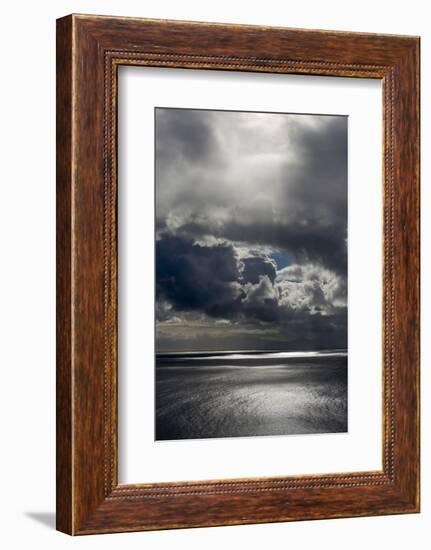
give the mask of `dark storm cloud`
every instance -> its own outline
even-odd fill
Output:
[[[273,264],[268,257],[249,257],[241,259],[233,245],[226,243],[213,246],[204,246],[176,236],[167,235],[156,242],[156,295],[159,306],[157,312],[158,320],[163,322],[174,316],[189,312],[200,312],[213,319],[221,319],[235,323],[253,320],[264,323],[292,323],[309,318],[311,314],[324,313],[328,318],[339,313],[338,308],[344,307],[344,303],[337,303],[337,292],[341,283],[339,277],[314,266],[291,266],[276,272]],[[166,303],[170,304],[170,310],[165,307]]]
[[[238,305],[240,294],[238,267],[232,246],[226,245],[218,245],[211,247],[203,247],[185,239],[168,236],[156,242],[156,297],[170,302],[176,311],[202,311],[211,316],[220,317],[234,314]]]
[[[166,349],[176,342],[189,339],[208,321],[207,341],[234,340],[236,344],[257,338],[251,327],[260,326],[261,347],[287,345],[310,348],[314,345],[342,347],[346,345],[347,240],[347,118],[341,117],[156,109],[156,245],[158,337]],[[271,254],[281,254],[294,264],[279,270]]]
[[[158,202],[157,223],[169,226],[172,231],[191,238],[210,235],[236,241],[240,240],[283,248],[300,261],[311,260],[341,272],[346,270],[347,164],[347,122],[345,117],[302,116],[177,110],[158,110],[157,149],[156,169],[160,198]],[[261,145],[266,140],[268,149]],[[249,120],[257,121],[254,127]]]
[[[267,258],[257,257],[247,257],[242,259],[243,267],[242,277],[245,283],[250,282],[248,283],[257,284],[261,276],[266,275],[270,280],[273,283],[276,277],[276,267],[275,262]]]
[[[167,161],[171,163],[177,156],[182,156],[187,160],[192,162],[197,160],[201,162],[205,161],[211,154],[214,149],[214,133],[212,128],[206,119],[202,117],[200,111],[185,111],[173,109],[155,109],[156,127],[159,138],[156,143],[156,156],[164,163]]]
[[[242,241],[247,236],[246,242],[253,244],[267,245],[285,250],[299,262],[313,261],[341,273],[346,273],[347,266],[346,229],[345,224],[333,222],[329,226],[317,223],[312,223],[309,218],[301,223],[281,223],[276,225],[269,220],[262,223],[257,222],[253,224],[251,220],[245,223],[232,219],[221,225],[208,225],[204,222],[191,221],[182,225],[178,233],[189,238],[204,237],[210,235],[220,238],[238,242]]]

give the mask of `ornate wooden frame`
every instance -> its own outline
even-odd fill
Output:
[[[70,534],[80,534],[312,519],[419,512],[419,38],[414,37],[108,17],[73,15],[57,20],[57,510],[57,529]],[[200,482],[119,485],[117,478],[117,343],[116,158],[116,114],[117,67],[125,64],[132,65],[305,74],[375,78],[383,81],[384,166],[383,365],[383,471]]]

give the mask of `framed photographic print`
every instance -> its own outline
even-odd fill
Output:
[[[68,16],[57,21],[57,528],[68,535],[419,512],[419,39],[414,37],[77,15]]]

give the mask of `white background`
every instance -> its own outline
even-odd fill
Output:
[[[119,481],[128,483],[216,479],[380,470],[382,466],[381,403],[381,340],[382,328],[381,317],[382,243],[379,237],[382,233],[382,192],[381,185],[382,163],[382,88],[379,80],[234,73],[207,71],[191,71],[138,67],[121,67],[119,75],[119,411]],[[348,433],[337,434],[168,441],[154,441],[154,334],[150,327],[154,327],[154,161],[154,106],[166,106],[278,112],[348,114],[348,204],[348,263],[349,267],[348,354],[349,395],[348,400]],[[367,211],[367,224],[363,223],[363,211]]]
[[[4,548],[29,548],[60,549],[68,547],[91,548],[233,548],[239,545],[250,548],[275,547],[350,549],[385,546],[392,549],[427,548],[431,521],[430,434],[431,391],[430,382],[431,339],[426,337],[431,332],[431,211],[430,164],[424,153],[422,163],[422,240],[424,254],[422,264],[423,326],[422,367],[423,404],[422,411],[423,440],[422,514],[417,515],[174,531],[71,538],[54,531],[54,454],[55,310],[54,306],[55,194],[55,18],[73,12],[201,20],[343,30],[415,34],[422,35],[422,151],[431,150],[430,96],[431,34],[427,2],[412,0],[408,3],[391,0],[358,2],[305,0],[289,3],[268,0],[264,3],[224,0],[216,2],[183,1],[83,0],[36,3],[17,1],[2,5],[2,76],[0,116],[2,162],[1,166],[0,235],[2,267],[0,284],[2,375],[0,406],[1,430],[1,543]]]

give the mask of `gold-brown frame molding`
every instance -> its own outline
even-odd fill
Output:
[[[57,529],[70,534],[78,534],[386,514],[418,512],[419,501],[419,38],[411,37],[230,25],[73,15],[57,21]],[[383,184],[384,224],[383,295],[383,412],[382,471],[286,477],[129,485],[118,484],[117,391],[117,78],[119,65],[128,65],[331,76],[381,79],[383,84],[384,141]]]

